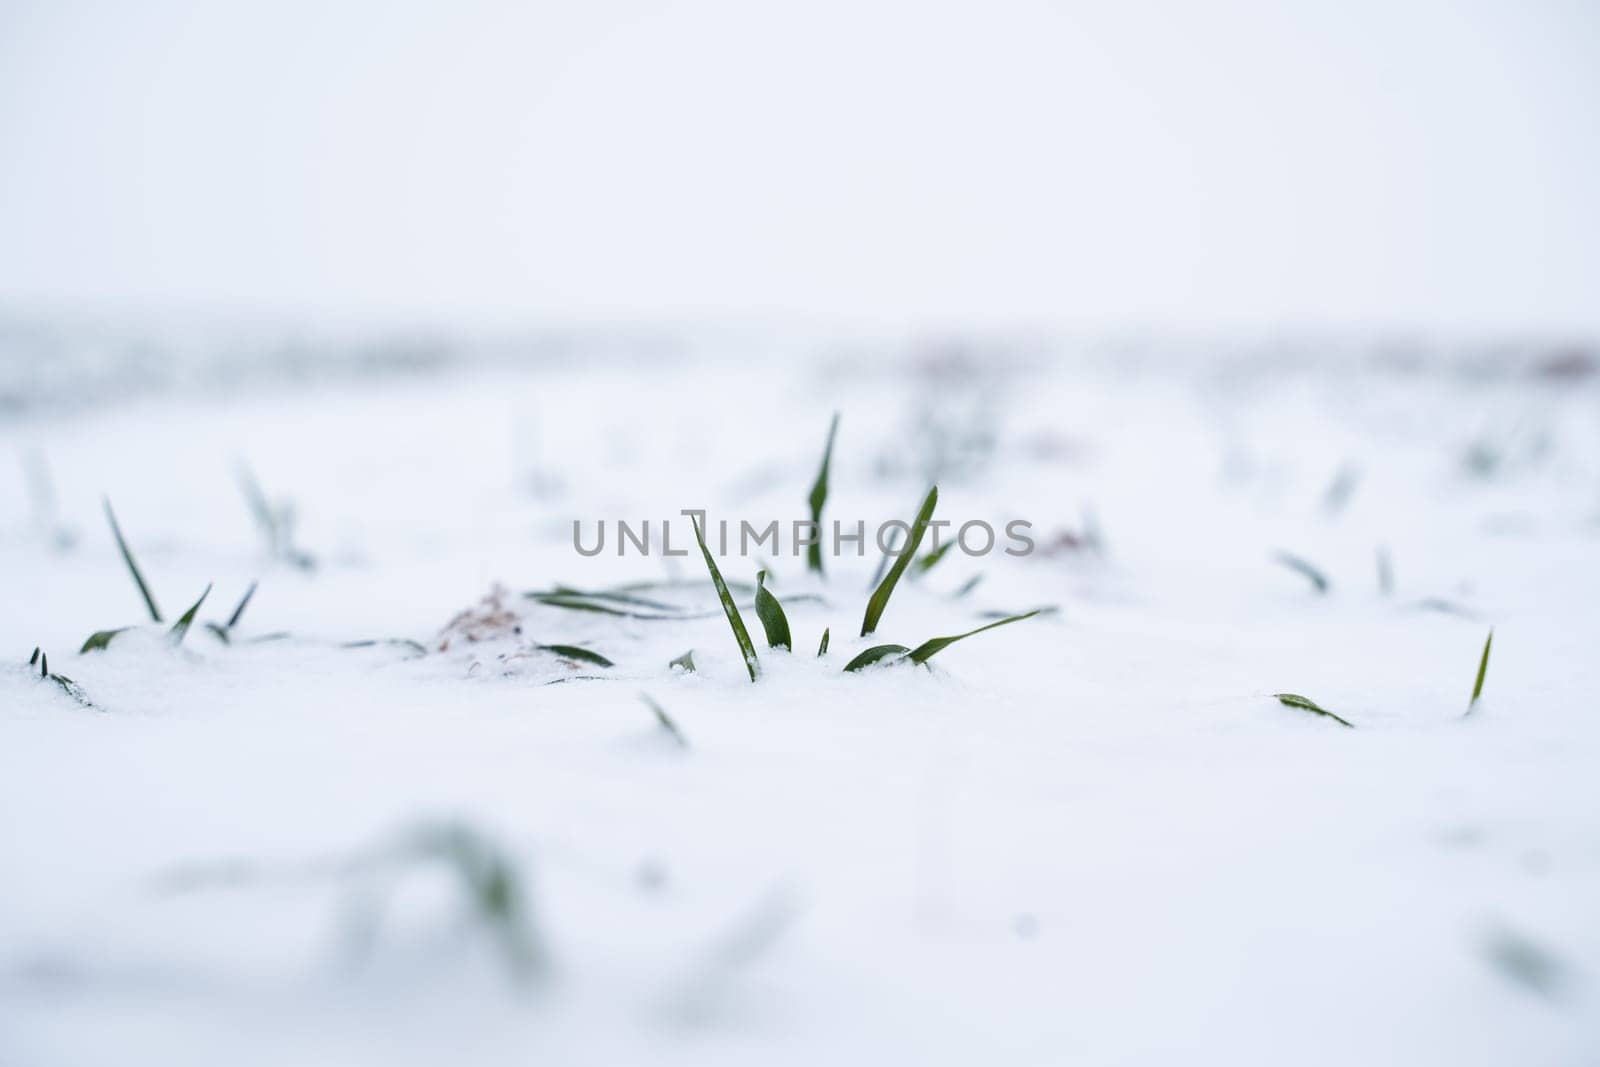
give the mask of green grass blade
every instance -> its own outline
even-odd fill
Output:
[[[686,738],[677,725],[660,704],[647,694],[640,692],[640,698],[654,714],[659,725],[684,749],[689,749],[689,744]]]
[[[903,655],[911,652],[906,646],[894,644],[888,644],[871,647],[865,650],[854,658],[842,669],[846,672],[855,672],[880,661],[892,655]]]
[[[755,609],[759,620],[762,624],[769,647],[781,647],[787,650],[792,650],[792,639],[789,624],[780,602],[764,585],[767,571],[758,571],[755,599]]]
[[[917,578],[926,573],[939,563],[958,541],[952,539],[928,553],[918,560],[915,568],[912,572],[912,578]]]
[[[162,616],[144,579],[137,565],[115,517],[109,498],[103,498],[104,509],[121,554],[134,580],[151,616],[152,621],[159,623],[163,621]]]
[[[818,542],[808,546],[807,568],[820,574],[824,573],[821,546],[821,516],[829,493],[829,474],[835,437],[839,422],[839,414],[835,413],[831,421],[821,466],[808,498],[812,523]]]
[[[692,655],[692,649],[669,661],[669,668],[680,668],[687,672],[691,673],[696,672],[696,667]]]
[[[1314,713],[1331,719],[1349,728],[1354,728],[1353,724],[1339,716],[1321,707],[1309,698],[1294,693],[1279,693],[1274,695],[1283,705]]]
[[[829,645],[830,633],[830,629],[826,627],[822,636],[817,654],[819,658],[826,654]]]
[[[734,634],[752,682],[757,680],[760,668],[756,651],[735,602],[706,544],[697,519],[691,516],[691,523],[696,534],[696,538],[725,615]]]
[[[983,581],[984,575],[980,573],[972,576],[965,582],[951,595],[954,600],[965,596],[971,592]]]
[[[253,581],[229,618],[226,623],[224,629],[229,630],[233,629],[238,623],[255,592],[257,588],[257,583]]]
[[[187,610],[173,626],[169,632],[169,640],[174,645],[181,644],[195,618],[198,611],[212,589],[212,585],[208,584],[198,600]]]
[[[40,659],[41,653],[41,648],[36,645],[28,662],[29,667],[36,665]]]
[[[579,646],[552,644],[536,646],[542,650],[551,652],[568,659],[584,662],[603,667],[611,667],[615,664],[605,657],[597,653]]]
[[[108,647],[114,637],[125,631],[128,628],[117,628],[117,629],[98,631],[87,638],[80,650],[80,655],[88,652],[103,650]]]
[[[1491,628],[1484,644],[1469,705],[1465,714],[1470,714],[1476,705],[1480,697],[1484,686],[1493,638],[1493,632]]]
[[[204,622],[204,628],[225,645],[231,645],[231,636],[228,629],[224,625],[210,621]]]
[[[869,600],[860,636],[867,636],[875,631],[895,586],[915,555],[937,503],[938,491],[935,485],[929,491],[912,525],[906,545]]]
[[[977,634],[994,628],[1030,618],[1039,614],[1039,609],[1029,612],[1004,618],[959,635],[931,639],[920,645],[910,653],[910,659],[917,663],[924,663],[930,658],[951,644]]]
[[[1308,580],[1318,594],[1326,594],[1330,586],[1329,580],[1321,570],[1307,560],[1289,553],[1280,551],[1274,554],[1273,560],[1283,566],[1300,574]]]

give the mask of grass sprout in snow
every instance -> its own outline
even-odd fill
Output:
[[[1290,553],[1279,551],[1272,557],[1275,562],[1303,576],[1319,595],[1327,593],[1330,587],[1329,580],[1321,570],[1306,560]]]
[[[792,650],[792,639],[789,624],[780,602],[765,586],[766,570],[758,571],[755,598],[755,607],[758,618],[764,629],[768,645],[772,648],[781,647],[787,650]]]
[[[821,466],[808,498],[813,529],[816,539],[808,548],[807,569],[820,574],[824,573],[821,549],[821,516],[829,493],[829,475],[833,448],[840,417],[836,412],[831,421]]]
[[[760,667],[754,646],[733,598],[706,544],[698,521],[691,517],[697,541],[724,612],[741,652],[751,681],[755,682],[758,678]]]
[[[1290,693],[1279,693],[1273,695],[1282,704],[1289,707],[1307,711],[1317,715],[1326,717],[1346,727],[1354,728],[1353,724],[1338,715],[1323,708],[1310,699],[1301,695]]]
[[[875,631],[895,587],[915,555],[937,504],[938,494],[937,486],[933,486],[929,491],[911,526],[906,543],[891,567],[869,600],[860,635],[866,637]]]
[[[168,633],[170,643],[176,646],[182,643],[195,618],[197,613],[212,589],[209,583],[198,599],[179,619]]]
[[[163,621],[162,616],[150,590],[136,562],[117,521],[108,497],[103,499],[104,510],[121,555],[144,601],[153,622],[159,623]]]
[[[1486,638],[1482,651],[1469,704],[1464,714],[1470,715],[1479,701],[1485,682],[1492,644],[1493,636],[1492,628]]]
[[[1041,612],[1036,610],[1004,618],[961,634],[930,639],[913,649],[894,644],[875,646],[864,651],[851,660],[843,670],[850,672],[856,671],[890,657],[901,657],[910,662],[922,664],[950,645],[979,633],[1036,616]]]
[[[653,713],[660,727],[681,747],[685,749],[689,748],[689,744],[686,738],[677,725],[660,704],[653,699],[649,694],[641,692],[639,697]]]

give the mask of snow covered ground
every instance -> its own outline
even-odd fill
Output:
[[[83,368],[62,379],[12,356],[4,386],[17,403],[0,428],[13,473],[0,481],[0,905],[0,1064],[711,1063],[1579,1063],[1600,1060],[1600,410],[1593,366],[1577,355],[1272,345],[1223,352],[1145,347],[775,345],[752,344],[422,362],[304,383],[198,375],[141,393]],[[794,655],[760,648],[764,676],[752,686],[699,560],[578,555],[572,520],[661,519],[698,506],[729,519],[802,519],[831,412],[841,412],[827,517],[907,520],[932,481],[945,519],[1031,520],[1041,549],[1029,558],[948,556],[922,579],[900,583],[874,640],[856,637],[877,559],[831,559],[824,583],[788,554],[768,560],[795,634]],[[221,623],[254,579],[260,586],[227,645],[197,625],[176,649],[150,624],[77,656],[89,633],[147,620],[100,510],[107,494],[168,623],[213,582],[200,619]],[[523,590],[669,579],[709,615],[681,622],[631,619],[536,604]],[[867,644],[918,642],[1046,604],[1059,610],[955,644],[922,669],[840,670]],[[297,515],[294,542],[315,569],[272,559],[236,481],[240,462]],[[522,630],[443,642],[445,625],[499,587]],[[87,710],[24,664],[35,645],[96,704]],[[587,646],[616,666],[573,665],[530,644]],[[1496,632],[1482,701],[1464,716],[1486,633]],[[1305,694],[1356,728],[1279,704],[1281,691]],[[1275,552],[1311,560],[1331,583],[1321,596]],[[726,555],[726,577],[753,582],[758,562]],[[687,745],[662,728],[640,693],[665,708]],[[1392,562],[1392,588],[1379,588],[1379,546]],[[692,648],[696,673],[667,666]]]

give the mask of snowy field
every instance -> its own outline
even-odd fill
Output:
[[[0,651],[0,1065],[486,1063],[1322,1063],[1577,1064],[1600,1060],[1600,380],[1582,353],[1352,344],[1090,347],[789,343],[723,338],[702,343],[573,345],[465,359],[355,356],[304,382],[290,353],[259,379],[198,357],[152,388],[137,361],[7,356],[0,484]],[[942,519],[1030,520],[1039,548],[1029,557],[951,555],[897,587],[874,638],[857,638],[878,556],[830,558],[825,582],[787,552],[764,561],[794,631],[794,654],[769,649],[747,605],[764,672],[752,686],[701,559],[577,554],[571,523],[672,518],[688,507],[733,520],[803,519],[832,412],[841,413],[825,519],[906,520],[934,482]],[[552,606],[522,594],[561,585],[594,591],[637,581],[688,618],[646,619]],[[911,646],[1035,607],[1053,610],[951,646],[929,663],[843,672],[850,656],[884,640]],[[244,465],[294,529],[273,551],[239,484]],[[101,510],[107,495],[166,622],[152,625]],[[37,645],[93,708],[26,666]],[[165,632],[210,583],[213,591],[179,647]],[[759,561],[729,552],[719,563],[729,581],[754,582]],[[1278,692],[1302,693],[1355,727],[1277,702]],[[598,668],[536,647],[581,645],[613,662]],[[1495,637],[1481,700],[1465,715],[1489,629]],[[225,643],[213,632],[256,580],[259,587]],[[1274,559],[1282,551],[1310,562],[1329,588]],[[107,649],[77,653],[91,632],[120,627]],[[692,648],[694,673],[668,664]]]

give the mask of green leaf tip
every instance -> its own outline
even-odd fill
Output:
[[[1273,695],[1282,705],[1306,711],[1329,718],[1349,728],[1354,728],[1354,725],[1336,714],[1322,708],[1309,698],[1294,693],[1278,693]]]
[[[829,645],[830,633],[830,629],[826,627],[821,638],[817,654],[819,658],[826,654]]]
[[[860,635],[867,636],[875,631],[895,587],[915,555],[937,504],[938,494],[937,486],[933,486],[929,491],[918,513],[911,526],[909,535],[900,553],[869,600]]]
[[[541,650],[551,652],[564,658],[587,663],[602,667],[614,667],[614,663],[602,655],[591,650],[578,646],[559,644],[538,645]]]
[[[807,569],[823,575],[824,569],[821,548],[821,517],[829,492],[829,477],[833,447],[839,422],[839,414],[835,412],[831,421],[821,465],[808,497],[812,525],[816,541],[808,546]]]
[[[967,632],[953,636],[930,639],[911,652],[909,658],[915,663],[924,663],[935,654],[952,644],[969,637],[1001,626],[1031,618],[1039,614],[1042,609],[1036,609],[1028,612],[1003,618]]]
[[[185,612],[173,626],[169,632],[169,640],[174,645],[181,644],[196,616],[198,611],[213,588],[209,583],[197,601]]]
[[[114,638],[128,628],[117,628],[109,630],[98,631],[87,638],[80,650],[80,655],[93,651],[100,651],[106,649]]]
[[[1326,594],[1331,586],[1327,577],[1320,569],[1303,558],[1287,552],[1280,551],[1274,554],[1272,559],[1279,564],[1300,574],[1310,583],[1317,594]]]
[[[1484,686],[1494,633],[1492,628],[1487,636],[1483,647],[1472,693],[1467,710],[1464,714],[1470,715],[1478,702]]]
[[[146,582],[135,561],[114,514],[109,497],[104,497],[103,506],[114,537],[124,561],[146,605],[152,621],[159,623],[164,621]]]
[[[734,600],[706,544],[698,520],[692,515],[691,520],[698,543],[718,597],[741,652],[751,681],[755,682],[759,676],[760,664],[753,644]]]
[[[697,671],[692,654],[693,650],[690,649],[674,659],[670,660],[668,664],[669,668],[681,668],[683,671],[692,673]]]
[[[846,672],[856,672],[877,663],[886,658],[893,655],[903,656],[911,651],[906,646],[895,644],[886,644],[868,648],[856,656],[842,669]]]
[[[781,647],[787,650],[792,650],[792,639],[789,624],[780,602],[765,586],[766,570],[758,571],[755,598],[755,607],[758,618],[763,627],[769,647]]]

